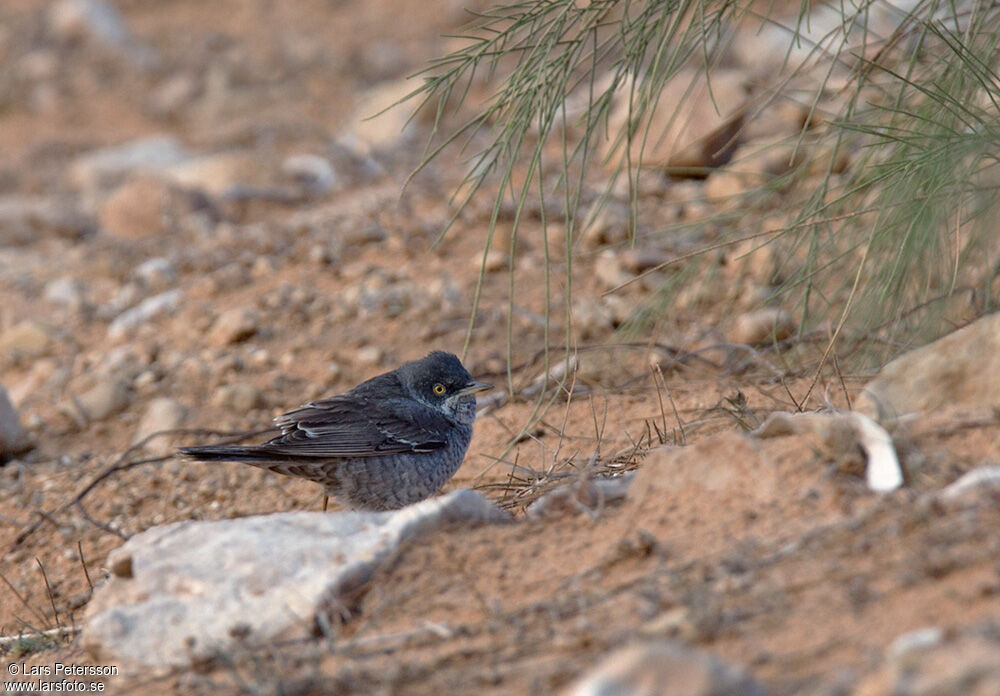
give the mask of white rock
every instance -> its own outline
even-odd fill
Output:
[[[855,404],[855,409],[883,423],[890,422],[906,414],[932,412],[947,407],[993,407],[1000,403],[1000,312],[986,316],[925,346],[906,353],[884,366],[877,377],[867,384]]]
[[[796,413],[776,412],[769,415],[765,422],[749,435],[762,438],[777,437],[791,434],[812,433],[819,435],[827,452],[836,458],[855,451],[860,447],[866,456],[866,480],[869,488],[880,493],[898,489],[904,482],[903,473],[891,437],[885,429],[863,414],[855,412],[841,413]]]
[[[138,63],[142,67],[148,67],[155,60],[155,56],[150,48],[138,42],[128,29],[122,17],[113,5],[103,0],[61,0],[50,7],[47,18],[49,26],[55,36],[64,41],[87,39],[123,55]]]
[[[173,312],[179,305],[182,294],[181,289],[173,289],[146,299],[136,306],[124,312],[114,319],[109,326],[108,335],[110,339],[115,340],[122,338],[129,332],[138,326],[151,321],[159,316]]]
[[[136,267],[134,273],[136,277],[149,287],[160,287],[171,283],[176,280],[176,270],[174,264],[168,259],[164,257],[156,257],[147,260]]]
[[[177,139],[169,136],[161,135],[141,138],[118,145],[93,151],[80,156],[70,165],[70,178],[81,189],[94,190],[118,183],[130,174],[140,172],[159,172],[186,159],[190,156]]]
[[[359,591],[383,562],[394,556],[403,543],[430,534],[452,521],[499,521],[508,518],[479,492],[461,490],[393,512],[286,513],[207,522],[182,522],[153,528],[134,536],[109,555],[107,564],[114,573],[107,583],[97,588],[88,606],[82,643],[97,660],[116,660],[135,670],[161,672],[232,652],[248,645],[269,645],[278,640],[310,638],[341,605],[342,599]]]
[[[958,479],[943,489],[940,494],[941,498],[948,501],[956,500],[970,491],[982,488],[991,488],[1000,489],[1000,465],[988,465],[979,467],[965,473]]]
[[[332,165],[328,159],[317,155],[309,154],[302,154],[289,157],[282,162],[282,173],[290,178],[308,194],[314,196],[322,196],[333,191],[337,184],[337,177]]]
[[[74,310],[80,309],[85,301],[85,292],[84,285],[80,282],[67,276],[63,276],[49,282],[45,287],[43,294],[44,299],[51,303],[64,306]]]
[[[564,692],[565,696],[765,696],[766,690],[741,667],[727,663],[712,655],[673,641],[658,641],[619,649],[591,670]]]

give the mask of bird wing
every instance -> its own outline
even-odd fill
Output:
[[[363,457],[405,453],[427,452],[445,447],[450,426],[445,417],[428,407],[408,399],[393,398],[374,401],[356,397],[352,398],[337,397],[307,404],[301,408],[277,418],[276,423],[282,430],[282,435],[259,447],[277,455],[325,458],[330,457]]]

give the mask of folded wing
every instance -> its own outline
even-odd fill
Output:
[[[323,401],[313,402],[274,420],[282,431],[281,435],[262,445],[258,449],[278,455],[297,457],[363,457],[407,453],[428,452],[445,447],[450,424],[443,416],[430,408],[406,399],[381,399],[376,406],[367,399],[333,397]]]

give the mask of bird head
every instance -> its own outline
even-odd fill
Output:
[[[475,381],[454,354],[436,350],[424,358],[405,364],[399,368],[400,378],[415,398],[440,411],[448,418],[463,425],[471,425],[475,418],[475,393],[492,388],[491,384]]]

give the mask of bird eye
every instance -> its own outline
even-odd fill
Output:
[[[433,387],[433,392],[438,395],[441,395],[445,393],[446,389],[444,385],[440,383],[436,383]]]

